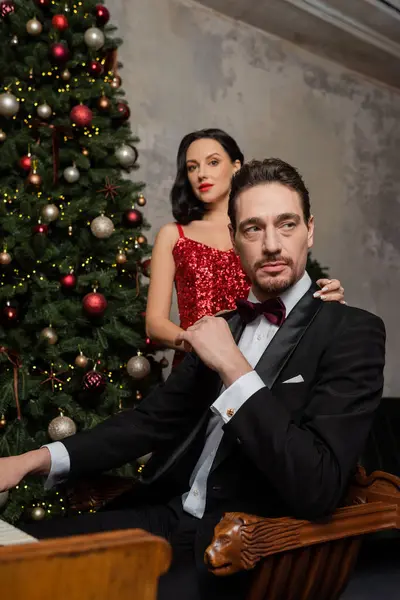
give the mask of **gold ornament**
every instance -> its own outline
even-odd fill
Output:
[[[64,439],[73,435],[76,433],[77,429],[76,425],[72,419],[63,415],[61,412],[59,416],[53,419],[50,423],[48,427],[48,434],[52,441],[58,441]]]
[[[37,113],[39,117],[45,120],[50,118],[52,114],[52,108],[47,104],[46,103],[39,105],[37,108]]]
[[[49,204],[45,206],[44,206],[41,212],[41,214],[45,222],[49,223],[55,221],[59,216],[60,212],[58,208],[55,204]]]
[[[139,352],[138,355],[130,359],[127,364],[127,371],[130,376],[134,379],[141,379],[145,377],[149,374],[151,370],[151,366],[147,358],[142,355]]]
[[[7,421],[4,415],[2,415],[0,419],[0,429],[4,429],[6,427],[7,423]]]
[[[143,245],[147,243],[147,238],[143,235],[139,235],[137,238],[137,240],[138,244]]]
[[[122,81],[120,76],[115,74],[110,84],[111,88],[115,90],[120,88],[122,84]]]
[[[61,78],[65,81],[67,81],[71,78],[71,74],[69,70],[68,69],[64,69],[61,74]]]
[[[116,257],[116,263],[119,264],[125,264],[127,261],[127,257],[125,253],[121,250],[120,249]]]
[[[44,509],[44,508],[37,506],[38,507],[34,507],[31,512],[31,518],[36,521],[40,521],[44,519],[46,513]]]
[[[82,153],[84,156],[88,156],[89,154],[89,150],[85,148],[82,149]]]
[[[140,194],[137,200],[137,204],[142,207],[146,205],[146,199],[143,194]]]
[[[32,18],[34,19],[29,20],[26,25],[26,30],[30,36],[39,36],[43,29],[43,27],[40,21],[39,22],[36,18]]]
[[[76,357],[75,361],[75,365],[80,368],[86,368],[86,367],[88,363],[88,359],[81,351],[80,354]]]
[[[68,235],[71,236],[72,236],[73,232],[73,230],[72,225],[69,225],[68,230]]]
[[[0,115],[6,117],[13,117],[18,111],[20,107],[20,103],[15,96],[8,92],[0,94]]]
[[[114,225],[111,219],[103,215],[100,215],[93,220],[90,227],[92,232],[94,236],[100,239],[106,239],[110,237],[114,231]]]
[[[9,494],[8,490],[4,492],[0,492],[0,511],[5,506],[8,500]]]
[[[49,345],[53,345],[57,343],[58,339],[58,337],[54,329],[50,326],[43,329],[40,334],[40,337],[48,342]]]
[[[29,175],[26,181],[27,184],[37,188],[41,186],[42,182],[42,180],[41,176],[37,173],[35,165],[32,172]]]
[[[0,253],[0,264],[3,265],[7,265],[11,263],[12,258],[10,254],[5,250],[4,251]]]
[[[0,128],[0,143],[1,143],[5,142],[7,138],[7,134],[2,130]]]
[[[136,393],[136,400],[139,401],[142,399],[142,395],[140,391],[137,390]]]
[[[103,94],[99,99],[97,103],[97,108],[102,111],[107,111],[109,110],[111,106],[111,102],[109,98]]]

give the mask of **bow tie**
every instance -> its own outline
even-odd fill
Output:
[[[267,300],[262,303],[254,303],[248,300],[240,299],[235,301],[239,315],[244,323],[247,325],[257,318],[258,316],[262,315],[272,324],[280,327],[284,321],[286,316],[286,310],[285,306],[280,298],[273,298]]]

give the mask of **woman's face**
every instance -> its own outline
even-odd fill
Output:
[[[229,193],[233,174],[241,167],[240,161],[232,162],[229,156],[220,143],[213,139],[207,138],[194,141],[189,147],[186,156],[186,165],[188,178],[194,193],[202,202],[209,204],[226,199]]]

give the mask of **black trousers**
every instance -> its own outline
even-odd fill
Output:
[[[26,532],[40,539],[72,536],[120,529],[139,528],[167,539],[171,545],[173,554],[172,564],[167,574],[160,578],[157,600],[227,600],[245,600],[249,581],[248,573],[220,578],[208,572],[202,561],[196,565],[194,548],[196,533],[200,521],[182,510],[180,499],[176,499],[169,504],[165,505],[144,506],[132,509],[99,512],[71,518],[55,519],[41,523],[30,524],[23,527]]]

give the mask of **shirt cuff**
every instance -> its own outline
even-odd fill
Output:
[[[70,471],[70,459],[68,451],[62,442],[57,441],[43,446],[49,450],[51,458],[51,468],[44,485],[45,489],[50,489],[66,480]]]
[[[234,383],[225,390],[211,406],[211,410],[222,418],[225,424],[229,422],[229,421],[246,401],[259,390],[265,387],[265,384],[258,374],[254,370],[238,378]]]

